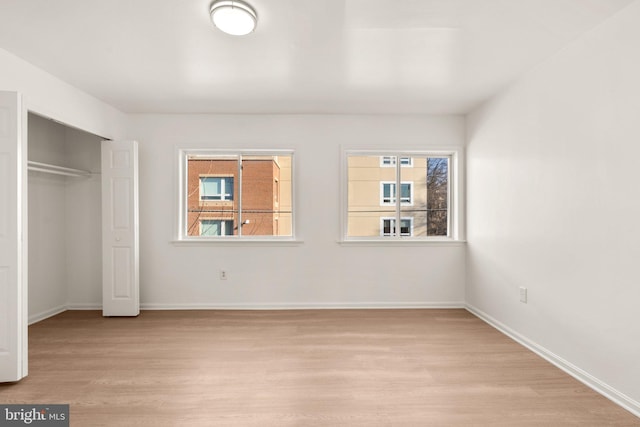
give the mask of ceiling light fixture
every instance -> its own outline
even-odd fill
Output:
[[[211,19],[214,25],[223,32],[233,35],[245,35],[250,33],[255,30],[257,23],[257,16],[255,10],[248,4],[242,1],[230,0],[220,0],[212,3],[210,10]]]

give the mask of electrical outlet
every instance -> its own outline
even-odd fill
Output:
[[[220,280],[227,280],[228,276],[227,271],[225,270],[220,270]]]
[[[525,287],[520,287],[519,290],[520,302],[525,303],[527,303],[527,288]]]

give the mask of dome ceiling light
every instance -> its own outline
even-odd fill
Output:
[[[257,23],[257,16],[255,10],[248,4],[242,1],[230,0],[221,0],[213,2],[210,9],[211,20],[216,27],[227,34],[236,35],[246,35],[255,30]]]

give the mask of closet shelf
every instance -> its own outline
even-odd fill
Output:
[[[92,175],[90,171],[75,169],[44,163],[32,161],[28,161],[28,170],[59,175],[75,177],[88,177]]]

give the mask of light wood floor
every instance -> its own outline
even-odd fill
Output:
[[[71,426],[483,426],[640,426],[640,420],[463,310],[298,310],[294,311],[145,311],[137,318],[102,318],[97,311],[70,311],[30,326],[30,376],[18,383],[0,385],[0,403],[70,403]]]

